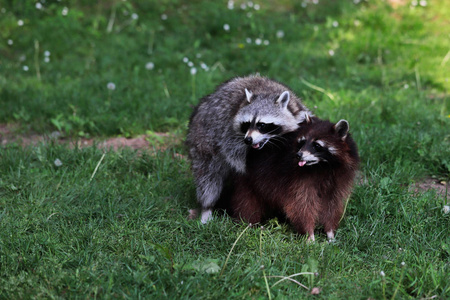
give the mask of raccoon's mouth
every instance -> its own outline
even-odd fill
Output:
[[[305,166],[309,166],[314,165],[320,163],[317,161],[310,161],[300,160],[298,164],[301,167]]]
[[[263,148],[266,143],[267,143],[268,139],[266,139],[262,141],[261,142],[252,144],[251,146],[254,150],[255,149],[259,150]]]
[[[316,161],[306,161],[303,160],[299,161],[298,165],[301,167],[305,166],[309,166],[313,165],[317,163]]]

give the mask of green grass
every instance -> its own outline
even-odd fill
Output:
[[[276,283],[281,277],[306,272],[292,278],[309,288],[320,287],[319,299],[449,298],[450,294],[450,214],[443,214],[444,198],[431,191],[417,194],[410,191],[409,185],[425,177],[448,181],[450,177],[450,61],[448,31],[449,8],[445,1],[428,1],[425,7],[408,4],[394,9],[385,2],[322,1],[303,7],[298,1],[259,1],[260,9],[240,8],[242,1],[236,1],[234,10],[227,9],[227,1],[104,1],[94,5],[89,1],[46,1],[41,11],[30,1],[0,1],[0,122],[18,125],[17,134],[61,132],[66,137],[132,136],[147,132],[162,131],[184,136],[189,115],[200,97],[213,91],[215,85],[231,77],[258,72],[288,84],[319,117],[333,120],[348,119],[361,156],[361,174],[334,243],[329,245],[321,234],[315,244],[309,244],[288,226],[273,219],[263,226],[248,227],[220,214],[207,226],[186,219],[189,209],[196,207],[195,189],[187,160],[177,154],[187,154],[181,142],[163,151],[141,153],[129,150],[104,152],[95,148],[73,149],[53,143],[24,148],[13,144],[0,147],[0,298],[137,298],[274,299],[307,298],[310,291],[291,281]],[[184,57],[193,62],[197,72],[192,76]],[[116,90],[107,90],[108,82],[115,83]],[[49,62],[45,62],[45,51],[50,51]],[[69,8],[66,17],[61,13],[64,7]],[[202,61],[209,67],[207,71],[200,66]],[[63,163],[58,167],[54,163],[57,158]],[[150,61],[154,69],[145,68]]]

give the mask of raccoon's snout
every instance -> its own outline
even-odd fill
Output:
[[[246,138],[245,136],[244,142],[245,144],[250,145],[254,142],[253,141],[252,137],[248,136]]]
[[[298,165],[301,167],[305,166],[308,163],[304,160],[303,159],[303,154],[302,152],[298,152],[297,151],[296,156],[299,161]]]

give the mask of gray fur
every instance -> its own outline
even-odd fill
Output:
[[[191,117],[186,142],[189,149],[189,156],[192,162],[192,169],[197,187],[197,198],[204,212],[214,207],[221,193],[225,179],[233,171],[239,173],[245,173],[246,167],[245,159],[250,146],[244,143],[244,138],[246,134],[241,132],[241,123],[253,120],[259,122],[274,121],[283,128],[282,134],[296,130],[298,126],[308,115],[312,115],[295,94],[287,87],[275,81],[259,76],[247,76],[234,78],[218,86],[215,92],[203,98],[195,109]],[[262,148],[274,135],[267,134],[258,136],[263,136],[265,140],[257,145]]]

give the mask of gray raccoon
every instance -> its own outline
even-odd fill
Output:
[[[250,148],[262,149],[271,139],[275,139],[286,133],[295,131],[308,115],[312,115],[299,99],[289,88],[282,84],[264,77],[256,76],[234,78],[218,86],[215,92],[202,98],[192,114],[190,120],[186,143],[191,161],[193,174],[195,179],[197,199],[202,208],[201,222],[205,223],[211,219],[212,211],[220,196],[226,179],[232,171],[241,174],[245,173],[247,152]]]

